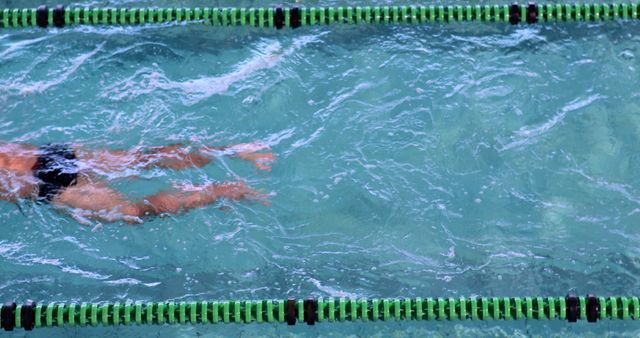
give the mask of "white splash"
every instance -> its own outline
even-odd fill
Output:
[[[499,151],[503,151],[522,146],[536,143],[539,139],[542,136],[551,130],[566,118],[567,113],[586,107],[596,101],[607,97],[596,94],[583,99],[577,99],[570,102],[563,107],[560,112],[553,116],[548,120],[538,126],[530,127],[523,127],[513,133],[518,136],[511,142],[502,147]]]
[[[308,280],[312,283],[321,291],[326,293],[332,297],[340,297],[354,299],[358,299],[358,294],[342,291],[336,290],[335,288],[328,286],[322,285],[321,282],[316,279],[309,277]]]
[[[26,40],[22,40],[11,44],[9,44],[9,47],[0,53],[0,59],[2,59],[16,51],[33,44],[35,44],[46,39],[47,37],[48,36],[44,36],[39,38]]]
[[[83,54],[73,59],[70,66],[66,67],[64,71],[60,74],[49,76],[52,80],[43,81],[39,81],[29,84],[17,84],[13,83],[5,87],[5,90],[17,90],[22,95],[35,94],[42,93],[52,87],[66,82],[70,76],[74,74],[81,66],[100,51],[104,45],[104,42],[91,51]]]
[[[234,84],[247,79],[260,71],[273,68],[286,57],[308,44],[317,41],[323,34],[310,36],[304,36],[293,42],[289,48],[283,48],[277,41],[269,45],[261,52],[245,62],[239,64],[234,71],[220,76],[204,77],[183,81],[174,81],[170,79],[160,70],[145,68],[139,70],[131,76],[108,88],[101,96],[115,100],[129,99],[151,93],[157,90],[162,90],[174,92],[179,91],[184,105],[194,105],[215,95],[225,93]]]

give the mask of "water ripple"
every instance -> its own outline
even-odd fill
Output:
[[[530,127],[531,126],[522,127],[513,133],[517,136],[512,138],[514,140],[501,147],[498,151],[505,151],[513,148],[532,145],[539,141],[542,137],[553,129],[557,125],[563,121],[568,113],[573,111],[582,109],[592,104],[592,103],[605,98],[599,94],[595,94],[584,98],[579,98],[568,103],[560,109],[560,112],[554,115],[548,120],[538,126]]]
[[[70,77],[82,66],[90,59],[103,49],[104,43],[100,43],[96,48],[89,52],[82,54],[71,61],[69,66],[57,74],[52,74],[51,77],[54,78],[50,80],[36,81],[32,83],[18,83],[22,81],[15,79],[11,79],[9,83],[4,83],[3,87],[0,91],[11,92],[17,91],[16,95],[30,95],[42,93],[46,91],[50,88],[67,82]]]

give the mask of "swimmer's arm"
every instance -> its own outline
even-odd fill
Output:
[[[253,162],[258,169],[270,171],[271,167],[270,165],[275,159],[275,155],[270,152],[264,152],[260,153],[261,150],[269,150],[270,148],[267,144],[260,142],[252,142],[250,143],[242,143],[233,145],[221,146],[206,146],[200,149],[205,153],[213,153],[216,155],[224,155],[232,157],[236,157],[244,160]]]
[[[8,182],[4,182],[4,177],[0,183],[0,200],[3,201],[14,203],[16,203],[18,199],[19,195],[8,186]]]
[[[210,184],[198,186],[185,187],[170,191],[163,191],[143,197],[141,201],[136,202],[126,199],[118,192],[103,185],[90,184],[86,182],[82,185],[69,187],[53,200],[52,204],[71,214],[80,223],[87,224],[87,220],[94,220],[107,223],[122,221],[131,224],[139,224],[149,217],[182,213],[188,210],[205,206],[214,202],[221,198],[236,200],[247,199],[256,200],[264,205],[268,205],[267,196],[260,191],[250,188],[243,182],[228,182],[217,184]]]
[[[220,152],[224,155],[234,155],[240,153],[253,153],[258,151],[270,149],[268,145],[262,142],[252,142],[248,143],[241,143],[232,145],[216,146],[203,146],[200,150],[207,152]]]
[[[17,203],[18,199],[18,198],[15,194],[4,192],[6,191],[0,191],[0,201],[3,201],[13,203]]]
[[[96,211],[70,207],[66,205],[62,205],[54,202],[54,207],[60,212],[68,215],[80,224],[89,227],[95,230],[102,227],[103,223],[123,222],[134,225],[143,223],[143,220],[139,217],[122,213],[119,209],[113,210],[109,212],[105,210]]]
[[[10,174],[3,170],[0,170],[0,200],[13,203],[17,203],[19,199],[26,199],[32,197],[37,191],[37,183],[35,178],[31,176]]]

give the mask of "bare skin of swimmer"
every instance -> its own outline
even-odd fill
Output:
[[[221,198],[236,200],[247,199],[259,200],[266,204],[265,195],[259,191],[252,189],[241,181],[209,184],[171,191],[164,191],[144,197],[141,201],[129,201],[123,194],[109,187],[104,180],[99,179],[100,174],[119,172],[133,168],[164,168],[176,170],[194,167],[201,167],[212,161],[211,157],[204,154],[219,151],[226,155],[253,162],[259,170],[269,170],[275,156],[270,152],[258,152],[269,148],[262,143],[247,143],[230,146],[218,147],[204,147],[193,151],[183,145],[174,145],[142,149],[138,148],[129,150],[88,149],[80,145],[72,145],[80,168],[75,184],[65,188],[51,200],[52,205],[85,210],[89,218],[109,222],[123,220],[131,223],[140,222],[141,217],[150,215],[173,214],[207,205]],[[0,179],[9,184],[0,185],[0,200],[16,202],[20,199],[36,198],[38,192],[39,180],[33,176],[32,169],[38,158],[38,147],[26,144],[2,144],[0,148]]]

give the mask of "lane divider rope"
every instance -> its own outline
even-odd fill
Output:
[[[579,21],[595,22],[617,20],[639,20],[640,3],[627,2],[609,3],[538,4],[530,2],[526,4],[514,3],[510,5],[446,5],[370,6],[310,7],[208,8],[184,8],[180,7],[162,8],[94,8],[78,7],[66,8],[61,5],[51,8],[43,5],[37,8],[10,8],[0,9],[0,28],[41,27],[61,27],[79,25],[134,25],[158,23],[202,23],[215,26],[241,26],[264,27],[280,29],[306,26],[340,24],[415,24],[461,22],[500,22],[513,24]]]
[[[134,302],[60,303],[38,304],[29,300],[22,304],[7,301],[2,307],[0,313],[0,327],[8,331],[18,328],[29,330],[36,328],[68,326],[98,326],[176,324],[259,323],[286,323],[293,326],[298,322],[313,325],[318,322],[363,321],[361,322],[424,320],[432,321],[473,320],[565,320],[572,323],[582,319],[593,323],[599,320],[640,320],[640,299],[636,297],[597,297],[591,294],[584,296],[569,294],[564,297],[487,297],[370,299],[318,298],[275,300],[251,300],[160,302]]]

